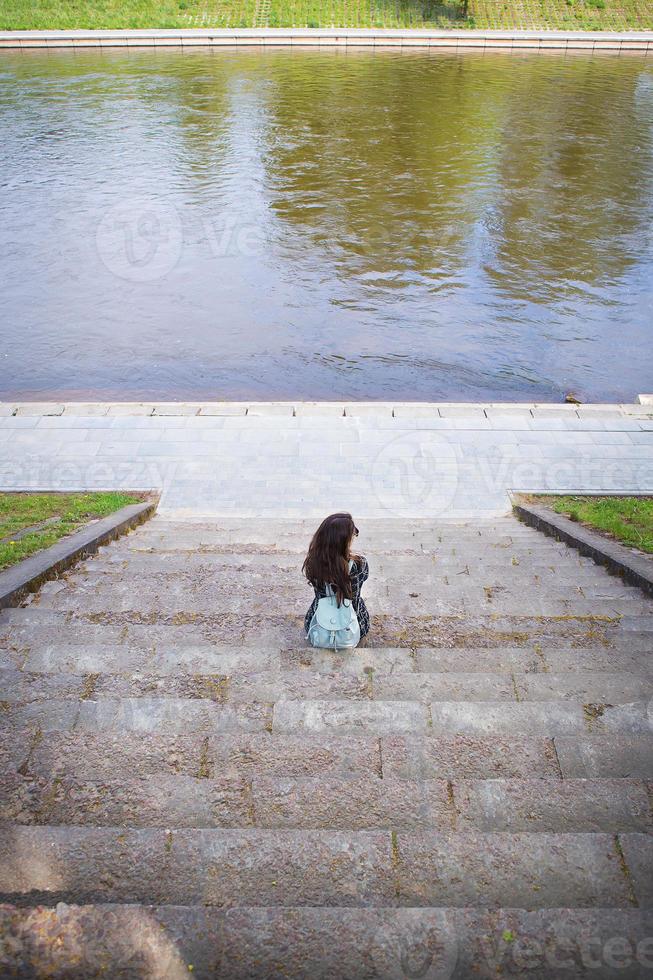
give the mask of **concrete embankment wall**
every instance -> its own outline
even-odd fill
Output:
[[[16,31],[0,32],[0,48],[15,49],[50,48],[181,47],[207,46],[216,47],[254,46],[263,47],[374,47],[385,48],[508,49],[602,51],[653,53],[653,31],[625,32],[496,31],[454,30],[300,29],[261,29],[131,30],[64,31]]]

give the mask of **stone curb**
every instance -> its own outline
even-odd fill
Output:
[[[36,590],[47,580],[56,577],[78,561],[96,552],[100,547],[153,516],[159,499],[151,499],[141,503],[130,505],[60,540],[50,547],[27,558],[18,564],[0,572],[0,609],[16,606],[27,594]]]
[[[578,420],[586,417],[595,419],[619,417],[653,419],[653,403],[584,403],[580,404],[545,402],[479,402],[367,401],[298,401],[259,401],[101,402],[38,402],[0,401],[0,419],[28,416],[33,417],[88,417],[107,418],[142,417],[164,419],[171,417],[276,416],[383,417],[453,417],[470,414],[480,417],[501,416],[561,418]]]
[[[557,50],[627,50],[653,53],[653,31],[595,32],[572,31],[510,30],[503,31],[458,29],[441,30],[415,29],[290,28],[208,29],[128,30],[18,31],[0,31],[0,48],[99,47],[228,46],[351,46],[409,48],[419,47]]]
[[[517,497],[513,505],[513,512],[517,518],[528,525],[577,549],[583,556],[592,558],[596,563],[604,566],[611,573],[619,576],[630,585],[637,586],[649,595],[653,595],[653,559],[633,553],[630,549],[599,534],[584,526],[546,508],[524,503]]]

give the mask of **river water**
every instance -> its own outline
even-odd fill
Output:
[[[653,58],[601,55],[276,51],[151,51],[1,53],[0,57],[0,365],[0,397],[220,399],[560,400],[568,389],[587,401],[624,401],[653,387]]]

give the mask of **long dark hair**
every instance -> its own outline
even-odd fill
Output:
[[[350,549],[353,538],[358,532],[350,513],[335,513],[324,519],[312,538],[302,569],[309,582],[318,589],[328,584],[334,588],[339,606],[345,598],[352,598],[351,584],[348,565],[351,557]]]

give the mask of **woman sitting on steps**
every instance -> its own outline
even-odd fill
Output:
[[[369,615],[364,602],[360,595],[362,585],[369,576],[367,558],[352,553],[353,540],[359,533],[350,514],[346,513],[337,513],[329,516],[321,524],[312,538],[302,570],[315,592],[315,597],[305,617],[304,625],[307,638],[313,646],[343,649],[355,647],[360,639],[368,634],[370,626]]]

